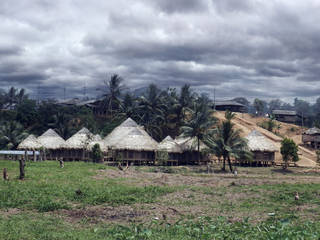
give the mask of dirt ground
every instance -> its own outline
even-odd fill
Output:
[[[182,218],[208,216],[225,216],[231,222],[241,221],[246,217],[250,218],[251,222],[263,221],[269,217],[265,209],[252,211],[242,210],[233,210],[239,203],[248,201],[248,199],[264,199],[264,192],[253,192],[232,191],[233,188],[239,186],[246,186],[250,187],[254,186],[287,183],[291,184],[296,183],[320,183],[320,169],[315,169],[293,168],[286,172],[279,168],[246,168],[238,169],[239,173],[237,176],[229,173],[220,173],[217,168],[213,170],[217,173],[207,174],[205,167],[173,167],[178,173],[173,173],[153,172],[159,170],[154,167],[135,168],[134,167],[124,172],[119,170],[109,169],[97,171],[97,175],[92,178],[102,181],[109,178],[114,179],[121,179],[122,183],[135,186],[162,186],[181,187],[181,190],[170,193],[158,199],[154,203],[117,206],[99,205],[70,210],[60,210],[54,213],[62,217],[66,220],[74,224],[85,220],[88,224],[107,223],[115,224],[150,223],[153,221],[159,221],[163,223],[174,223]],[[292,210],[308,219],[312,218],[312,210],[318,206],[309,205],[292,206]]]

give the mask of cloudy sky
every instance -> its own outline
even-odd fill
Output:
[[[320,0],[314,0],[191,0],[120,0],[114,1],[86,0],[0,0],[0,88],[12,86],[27,88],[31,95],[36,96],[38,91],[41,95],[63,97],[65,87],[67,97],[81,95],[85,85],[88,95],[98,95],[97,89],[113,73],[119,73],[125,80],[125,84],[131,89],[139,88],[154,82],[163,87],[171,86],[178,87],[188,82],[194,89],[211,93],[216,88],[217,97],[225,99],[243,95],[248,98],[260,97],[265,99],[280,98],[287,101],[297,97],[312,101],[320,95]]]

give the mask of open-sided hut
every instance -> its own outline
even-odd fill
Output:
[[[169,136],[168,136],[158,144],[158,146],[156,154],[156,161],[163,161],[163,158],[166,157],[165,162],[166,160],[167,164],[174,165],[178,165],[179,161],[182,157],[182,150],[180,146]]]
[[[68,160],[74,161],[75,160],[79,161],[80,160],[87,160],[88,155],[88,151],[92,142],[96,141],[96,137],[86,128],[83,128],[80,130],[72,136],[67,140],[65,146],[66,150],[65,159]]]
[[[253,153],[253,160],[251,164],[257,165],[261,165],[265,166],[272,165],[274,164],[275,156],[275,152],[279,151],[278,150],[271,140],[268,139],[259,132],[255,130],[249,134],[246,138],[248,141],[248,146],[249,150]]]
[[[53,129],[48,129],[47,131],[37,138],[38,141],[41,145],[45,151],[45,158],[48,159],[54,160],[57,158],[63,157],[64,153],[64,151],[63,149],[65,145],[65,140],[58,135]]]
[[[17,148],[20,150],[31,151],[32,151],[33,159],[35,161],[37,160],[37,156],[36,151],[41,149],[42,146],[35,136],[32,134],[31,134],[19,144]],[[26,156],[27,157],[28,157],[27,153]]]
[[[155,156],[155,152],[157,148],[158,144],[154,139],[149,136],[147,132],[134,121],[130,118],[129,118],[117,127],[103,140],[108,148],[108,159],[113,160],[126,162],[138,164],[149,164],[154,162]]]
[[[181,135],[175,139],[175,141],[181,148],[183,152],[182,157],[180,161],[180,164],[198,164],[207,163],[208,159],[208,154],[204,151],[209,148],[201,141],[200,142],[199,148],[200,152],[200,159],[198,159],[199,155],[198,150],[198,141],[196,137],[191,138],[189,137],[184,137]]]
[[[320,129],[315,127],[309,129],[302,134],[302,140],[303,144],[307,145],[315,149],[320,149]]]

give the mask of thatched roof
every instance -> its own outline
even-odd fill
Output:
[[[18,145],[18,149],[31,149],[35,150],[36,149],[40,149],[42,145],[40,143],[35,136],[31,134]]]
[[[160,142],[158,146],[158,150],[160,150],[175,153],[181,153],[182,151],[181,147],[169,136],[168,136],[161,142]]]
[[[311,128],[304,132],[304,134],[309,135],[315,135],[320,134],[320,129],[315,127],[314,127],[312,128]]]
[[[183,137],[183,135],[179,135],[174,141],[180,146],[183,151],[197,151],[198,146],[198,142],[196,137],[191,138],[189,137]],[[209,148],[201,141],[200,142],[200,151],[202,151]]]
[[[111,147],[114,149],[123,150],[146,151],[154,151],[157,149],[158,143],[152,138],[148,135],[145,134],[139,127],[135,127],[130,130],[130,131],[123,134],[121,136]]]
[[[101,141],[102,139],[100,135],[98,134],[97,134],[93,136],[93,141]]]
[[[126,120],[112,131],[109,135],[108,135],[102,140],[105,142],[106,146],[110,146],[110,147],[114,145],[132,130],[139,127],[137,123],[133,120],[130,118],[129,118]]]
[[[87,128],[83,128],[80,130],[67,140],[66,143],[65,148],[72,149],[81,149],[88,148],[89,144],[95,140],[95,137]]]
[[[274,144],[274,143],[259,132],[255,130],[251,132],[246,138],[248,141],[248,146],[250,151],[273,152],[274,152],[278,151],[277,147]]]
[[[65,140],[58,135],[54,130],[50,129],[47,130],[47,131],[37,138],[38,142],[46,149],[59,149],[64,147],[65,145]]]

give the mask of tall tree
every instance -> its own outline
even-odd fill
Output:
[[[200,164],[200,141],[205,139],[210,130],[215,125],[217,120],[213,115],[213,111],[210,107],[208,103],[209,100],[205,96],[199,97],[195,102],[194,100],[192,107],[187,110],[187,116],[183,126],[181,128],[184,137],[197,138],[197,143],[198,161]]]
[[[164,112],[167,107],[164,102],[162,93],[155,84],[150,84],[147,91],[145,95],[138,98],[138,104],[137,108],[138,114],[138,122],[144,126],[149,134],[153,137],[158,140],[162,139],[162,126],[164,122],[165,117]]]
[[[119,75],[115,74],[113,74],[108,82],[105,82],[106,87],[106,91],[103,95],[102,107],[106,109],[107,114],[112,118],[117,111],[119,110],[121,102],[121,99],[120,99],[123,88],[124,90],[123,80]]]
[[[223,157],[223,165],[222,170],[225,171],[225,165],[227,160],[228,162],[229,168],[231,172],[233,171],[231,163],[231,157],[238,158],[243,157],[250,158],[251,156],[250,152],[248,151],[247,142],[245,139],[240,136],[241,131],[234,129],[234,125],[232,121],[234,114],[226,110],[225,116],[226,120],[221,123],[210,135],[208,135],[205,141],[208,146],[209,146],[211,150],[218,158]]]

